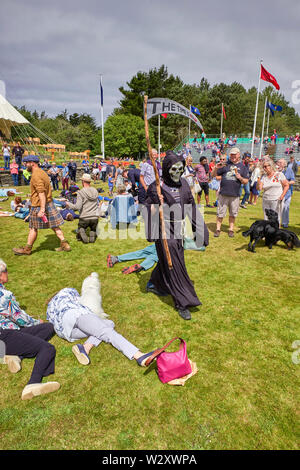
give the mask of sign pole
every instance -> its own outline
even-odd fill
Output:
[[[144,115],[145,133],[148,151],[149,155],[154,171],[155,175],[156,185],[157,192],[159,199],[162,197],[161,190],[160,180],[155,160],[152,153],[152,149],[149,136],[149,131],[147,113],[147,105],[148,97],[146,94],[144,97]],[[166,256],[169,269],[172,269],[173,267],[168,245],[166,235],[165,227],[165,223],[163,215],[163,206],[160,200],[159,207],[159,213],[161,225],[163,244],[165,251]]]

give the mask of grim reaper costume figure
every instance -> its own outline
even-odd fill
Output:
[[[196,206],[195,201],[188,184],[182,176],[185,166],[185,160],[168,149],[162,165],[161,193],[163,198],[163,209],[166,232],[166,236],[173,267],[169,268],[163,243],[161,224],[159,217],[159,199],[155,182],[148,187],[144,213],[147,241],[155,241],[158,258],[158,263],[152,273],[150,280],[147,285],[147,291],[160,295],[172,295],[175,307],[182,318],[186,320],[192,319],[189,307],[201,305],[186,269],[183,244],[184,240],[184,225],[186,217],[190,220],[192,228],[194,240],[197,246],[207,246],[209,242],[209,234],[201,214]]]

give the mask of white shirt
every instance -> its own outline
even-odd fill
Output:
[[[2,147],[3,156],[6,157],[4,156],[9,157],[10,155],[10,147]]]
[[[285,176],[281,172],[277,172],[270,178],[266,176],[268,175],[263,175],[261,179],[262,185],[262,187],[264,191],[263,195],[263,199],[268,200],[278,200],[283,192],[282,181],[286,180]]]

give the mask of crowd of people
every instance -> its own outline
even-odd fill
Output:
[[[216,226],[214,237],[220,237],[224,217],[229,213],[229,237],[233,238],[235,234],[235,223],[239,210],[257,204],[259,194],[262,194],[262,206],[264,218],[266,208],[277,212],[281,225],[287,228],[289,224],[289,210],[298,166],[291,155],[288,164],[284,158],[276,162],[266,154],[259,160],[246,153],[242,156],[238,147],[230,146],[227,154],[224,149],[212,156],[211,161],[202,155],[198,163],[194,165],[189,153],[168,151],[164,158],[160,159],[157,150],[152,150],[152,159],[145,159],[138,167],[111,160],[91,163],[87,160],[83,160],[84,174],[79,178],[83,188],[76,185],[77,167],[75,160],[63,164],[61,169],[46,159],[41,163],[37,155],[23,156],[23,163],[30,177],[30,199],[23,200],[16,194],[10,208],[29,222],[29,230],[26,246],[12,249],[16,256],[31,255],[40,230],[52,228],[60,243],[56,251],[71,252],[70,243],[66,240],[62,228],[64,221],[78,218],[77,239],[84,243],[95,243],[97,236],[98,222],[101,215],[101,201],[107,205],[101,216],[110,218],[114,230],[118,225],[135,223],[140,213],[145,221],[146,238],[151,244],[144,249],[118,256],[107,255],[107,266],[112,267],[119,262],[145,258],[145,262],[123,269],[124,275],[154,267],[144,293],[152,293],[158,296],[171,296],[176,310],[183,320],[191,320],[190,308],[202,305],[187,271],[184,256],[184,220],[188,218],[192,228],[192,240],[195,244],[195,249],[208,247],[209,233],[199,207],[204,192],[205,207],[210,208],[216,207]],[[116,331],[114,323],[105,316],[101,318],[83,304],[80,295],[75,289],[67,288],[55,294],[48,303],[47,322],[33,319],[22,309],[12,293],[4,287],[8,280],[8,271],[4,261],[0,259],[0,339],[6,347],[5,362],[11,372],[19,372],[23,358],[36,357],[31,376],[21,395],[24,400],[43,394],[56,391],[61,387],[58,382],[42,382],[43,378],[54,373],[55,349],[49,342],[54,333],[70,342],[88,338],[84,344],[77,343],[71,350],[81,365],[90,365],[89,351],[104,341],[110,343],[130,359],[135,359],[140,366],[144,366],[147,358],[154,352],[144,353]],[[104,199],[94,185],[96,181],[106,182],[107,178],[110,197]],[[61,197],[53,197],[53,191],[59,191],[59,178],[63,186]],[[209,196],[212,189],[216,191],[216,202],[210,205]]]

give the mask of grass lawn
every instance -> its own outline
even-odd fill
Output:
[[[70,253],[53,251],[59,242],[51,230],[40,231],[32,256],[16,257],[11,248],[27,243],[28,224],[16,218],[0,218],[1,256],[9,266],[9,288],[26,311],[35,318],[46,319],[46,299],[62,287],[73,287],[80,291],[83,279],[93,271],[98,271],[102,284],[103,307],[116,325],[116,330],[145,352],[163,345],[173,337],[180,336],[187,341],[188,355],[197,365],[199,372],[182,387],[164,385],[159,381],[154,367],[142,369],[108,344],[102,344],[91,351],[91,364],[87,367],[79,365],[71,351],[72,345],[56,336],[51,340],[57,350],[55,374],[47,379],[61,382],[61,388],[58,392],[26,401],[20,399],[22,390],[28,380],[34,360],[23,360],[21,372],[13,375],[1,364],[0,449],[167,449],[296,449],[298,440],[296,432],[299,415],[297,396],[299,388],[299,366],[292,361],[293,342],[300,339],[299,322],[299,268],[300,250],[288,251],[282,241],[270,251],[261,241],[255,254],[246,250],[248,240],[240,234],[255,220],[262,217],[261,198],[258,205],[239,212],[234,240],[227,237],[228,217],[225,222],[220,238],[214,238],[216,209],[205,209],[205,219],[210,232],[210,246],[203,252],[185,252],[187,269],[203,306],[192,310],[192,321],[183,321],[174,309],[171,297],[161,298],[144,291],[151,271],[124,276],[121,272],[124,262],[109,270],[106,266],[106,255],[124,253],[142,248],[147,242],[142,239],[98,239],[95,244],[84,245],[74,240],[77,221],[64,223],[63,230],[73,249]],[[290,213],[290,229],[300,235],[300,191],[293,194]],[[10,209],[10,200],[0,204],[6,210]],[[29,188],[21,187],[25,195]]]

